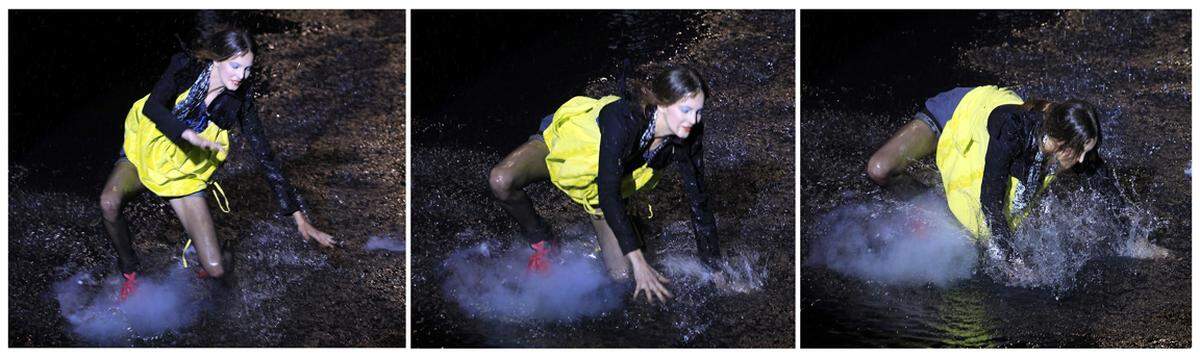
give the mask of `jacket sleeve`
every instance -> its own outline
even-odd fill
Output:
[[[281,165],[275,157],[268,140],[264,134],[252,95],[247,95],[242,104],[241,117],[242,132],[247,140],[263,171],[266,181],[272,190],[279,209],[277,216],[288,216],[305,207],[302,199],[298,192],[289,182],[283,172]]]
[[[708,204],[706,186],[704,178],[703,122],[693,127],[692,134],[681,148],[675,152],[676,168],[681,175],[684,189],[689,198],[694,232],[696,237],[699,256],[705,262],[711,265],[721,256],[719,240],[715,233],[715,221]]]
[[[605,221],[614,233],[623,254],[627,254],[640,248],[640,244],[632,223],[626,214],[625,207],[620,195],[620,186],[624,165],[623,161],[626,146],[631,139],[622,127],[621,118],[615,118],[620,115],[616,105],[611,104],[604,107],[598,119],[598,123],[601,134],[597,180],[599,205],[604,214]]]
[[[172,113],[175,98],[179,95],[180,87],[190,85],[178,83],[176,78],[179,72],[185,68],[190,60],[186,54],[178,53],[173,56],[167,68],[156,83],[143,107],[143,114],[151,119],[158,130],[179,147],[186,148],[192,144],[181,138],[182,134],[186,128],[185,124],[175,118]]]
[[[995,110],[988,120],[988,131],[991,137],[989,141],[985,159],[980,196],[980,205],[987,225],[990,230],[992,241],[1000,245],[1001,249],[1009,252],[1011,234],[1004,208],[1005,199],[1009,192],[1010,178],[1009,171],[1013,158],[1013,132],[1008,130],[1007,125],[1011,120],[1008,115]]]

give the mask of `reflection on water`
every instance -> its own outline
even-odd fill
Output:
[[[939,343],[952,347],[983,347],[995,344],[995,340],[985,326],[987,317],[981,292],[967,288],[958,288],[944,291],[936,311],[936,319],[928,323],[945,335]]]

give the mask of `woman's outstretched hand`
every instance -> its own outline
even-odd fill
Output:
[[[332,239],[332,236],[321,231],[316,228],[309,223],[305,215],[300,211],[296,211],[293,215],[294,218],[299,231],[305,240],[314,240],[323,247],[330,248],[337,242]]]
[[[636,283],[636,288],[633,296],[635,300],[640,293],[644,291],[647,302],[652,304],[654,297],[664,303],[673,296],[665,287],[663,284],[671,282],[660,274],[649,265],[642,254],[641,250],[636,250],[626,254],[626,258],[630,261]]]
[[[207,150],[221,152],[225,152],[225,149],[219,144],[213,141],[211,141],[200,136],[194,131],[190,129],[185,129],[182,135],[182,138],[197,147]]]

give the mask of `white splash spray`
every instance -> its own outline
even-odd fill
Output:
[[[673,285],[683,285],[700,287],[711,286],[717,289],[718,294],[727,295],[752,293],[759,291],[764,287],[768,274],[767,267],[759,262],[760,254],[754,251],[741,251],[739,253],[719,261],[713,269],[702,263],[695,255],[668,255],[661,260],[664,275],[670,279]]]
[[[868,280],[894,284],[932,284],[946,286],[957,280],[971,277],[978,258],[977,250],[968,234],[959,227],[940,196],[927,193],[904,203],[892,203],[875,200],[865,203],[844,205],[819,218],[818,231],[804,264],[826,266],[836,271]]]
[[[406,252],[406,246],[404,241],[400,239],[395,239],[388,236],[371,236],[363,249],[370,251],[373,250],[384,250],[398,252]]]
[[[1058,290],[1066,290],[1072,286],[1076,275],[1089,260],[1105,256],[1120,256],[1144,259],[1164,258],[1170,255],[1169,251],[1148,242],[1151,233],[1165,224],[1146,210],[1132,203],[1118,208],[1103,196],[1116,193],[1103,193],[1093,190],[1080,189],[1044,197],[1030,216],[1014,233],[1012,244],[1015,258],[1006,260],[988,259],[985,271],[994,278],[1009,285],[1031,287],[1047,287]]]
[[[148,339],[185,328],[193,323],[207,303],[190,283],[195,282],[194,274],[188,270],[178,269],[171,272],[165,277],[139,277],[137,290],[123,302],[117,302],[117,294],[124,279],[115,274],[98,283],[89,272],[78,273],[66,280],[53,284],[53,293],[59,304],[63,316],[70,324],[73,332],[88,343],[100,345],[127,345],[135,339]]]
[[[491,240],[457,251],[443,264],[449,274],[443,286],[445,296],[457,302],[462,309],[471,315],[485,319],[513,322],[546,321],[571,321],[586,317],[600,315],[622,306],[625,289],[610,279],[593,245],[576,242],[565,242],[557,260],[547,275],[526,272],[526,263],[533,251],[524,244],[511,240],[507,245]]]

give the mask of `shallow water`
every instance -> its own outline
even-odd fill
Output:
[[[934,15],[973,19],[992,32],[959,30],[954,20],[933,25],[889,19],[896,27],[882,40],[853,42],[846,47],[906,46],[929,32],[947,34],[935,41],[950,47],[907,58],[886,58],[886,71],[895,72],[903,86],[855,75],[848,70],[881,66],[880,58],[852,57],[843,62],[818,60],[801,84],[802,196],[801,340],[804,347],[852,346],[1191,347],[1191,177],[1181,163],[1190,163],[1190,12],[1068,12],[945,12]],[[908,170],[908,190],[881,190],[867,179],[863,169],[868,158],[897,128],[906,123],[923,99],[952,86],[982,83],[1015,86],[1020,95],[1058,100],[1075,97],[1091,100],[1103,114],[1104,141],[1099,149],[1119,180],[1119,192],[1096,192],[1083,177],[1061,176],[1016,236],[1021,262],[994,259],[979,247],[973,270],[944,282],[928,274],[915,281],[839,267],[848,263],[821,261],[824,240],[856,241],[862,238],[831,237],[829,233],[853,233],[830,219],[861,206],[871,210],[859,216],[890,215],[920,195],[941,195],[940,182],[930,157]],[[913,229],[891,225],[860,224],[865,233],[910,239]],[[840,41],[834,38],[804,37],[804,42]],[[935,272],[946,274],[966,267],[950,265]],[[805,11],[801,16],[829,16],[838,14]],[[1111,204],[1117,195],[1125,200],[1124,206]],[[827,18],[813,23],[837,23],[836,19]],[[948,64],[931,70],[929,63]]]
[[[160,306],[130,303],[108,310],[121,281],[112,276],[117,262],[101,224],[97,197],[105,177],[110,173],[120,138],[120,122],[135,97],[120,93],[93,93],[90,102],[114,102],[112,113],[81,105],[63,118],[9,166],[9,346],[403,346],[405,342],[404,301],[404,252],[365,249],[371,237],[394,238],[403,231],[404,183],[404,17],[402,12],[274,11],[249,13],[251,21],[288,24],[257,35],[256,74],[270,79],[258,102],[264,130],[291,183],[304,195],[313,224],[341,241],[339,248],[326,250],[301,239],[291,218],[278,218],[254,156],[234,129],[230,159],[215,175],[231,201],[232,214],[212,210],[218,236],[233,254],[231,286],[227,289],[207,280],[197,280],[192,270],[179,271],[179,255],[187,237],[166,201],[145,193],[131,200],[125,210],[148,285],[142,289]],[[109,26],[150,28],[149,22],[128,23],[125,16],[112,16]],[[173,325],[161,326],[141,324],[143,319]],[[162,56],[151,67],[156,71],[166,62]],[[103,318],[103,312],[115,312],[111,319]],[[158,73],[145,73],[152,83]],[[147,71],[141,67],[123,72]]]
[[[642,19],[638,13],[617,13],[613,21],[634,37],[584,29],[583,37],[602,35],[599,41],[616,41],[585,46],[615,49],[605,56],[570,58],[574,68],[561,64],[563,58],[545,53],[527,59],[532,65],[513,67],[507,57],[498,57],[479,82],[463,88],[440,108],[417,106],[422,99],[414,99],[413,196],[413,345],[419,347],[510,346],[561,347],[794,347],[794,146],[794,12],[788,11],[658,13]],[[727,280],[719,285],[712,272],[698,268],[686,199],[674,170],[669,170],[657,188],[638,200],[654,204],[647,245],[650,262],[673,280],[668,287],[676,297],[664,305],[631,300],[632,290],[626,287],[609,296],[598,261],[586,255],[596,236],[578,206],[547,182],[526,188],[536,207],[559,237],[577,250],[570,274],[586,277],[590,284],[564,294],[578,296],[600,294],[585,301],[563,306],[576,309],[559,313],[532,302],[553,302],[521,277],[529,251],[517,242],[518,227],[493,201],[485,179],[490,168],[536,129],[536,118],[575,94],[597,95],[613,91],[613,63],[627,57],[640,75],[667,61],[690,62],[698,67],[721,93],[706,105],[706,172],[719,234],[728,261],[720,269]],[[584,79],[564,84],[551,75],[545,82],[529,81],[525,74],[540,73],[542,65],[559,64],[545,70],[581,74]],[[496,106],[482,105],[496,99],[469,95],[478,88],[507,88],[490,96],[509,98]],[[502,303],[516,295],[518,303],[502,305],[462,293],[499,292]],[[646,44],[670,42],[681,37],[690,39],[665,48],[650,46],[628,57],[616,49],[637,49]],[[688,27],[654,32],[663,16]],[[460,280],[466,273],[483,275],[499,282]],[[431,22],[419,13],[414,13],[414,25]],[[517,46],[508,51],[522,55],[531,49]],[[511,78],[494,78],[507,70]],[[532,292],[537,299],[519,296]],[[480,253],[485,244],[490,255]],[[420,40],[413,47],[422,52]]]

